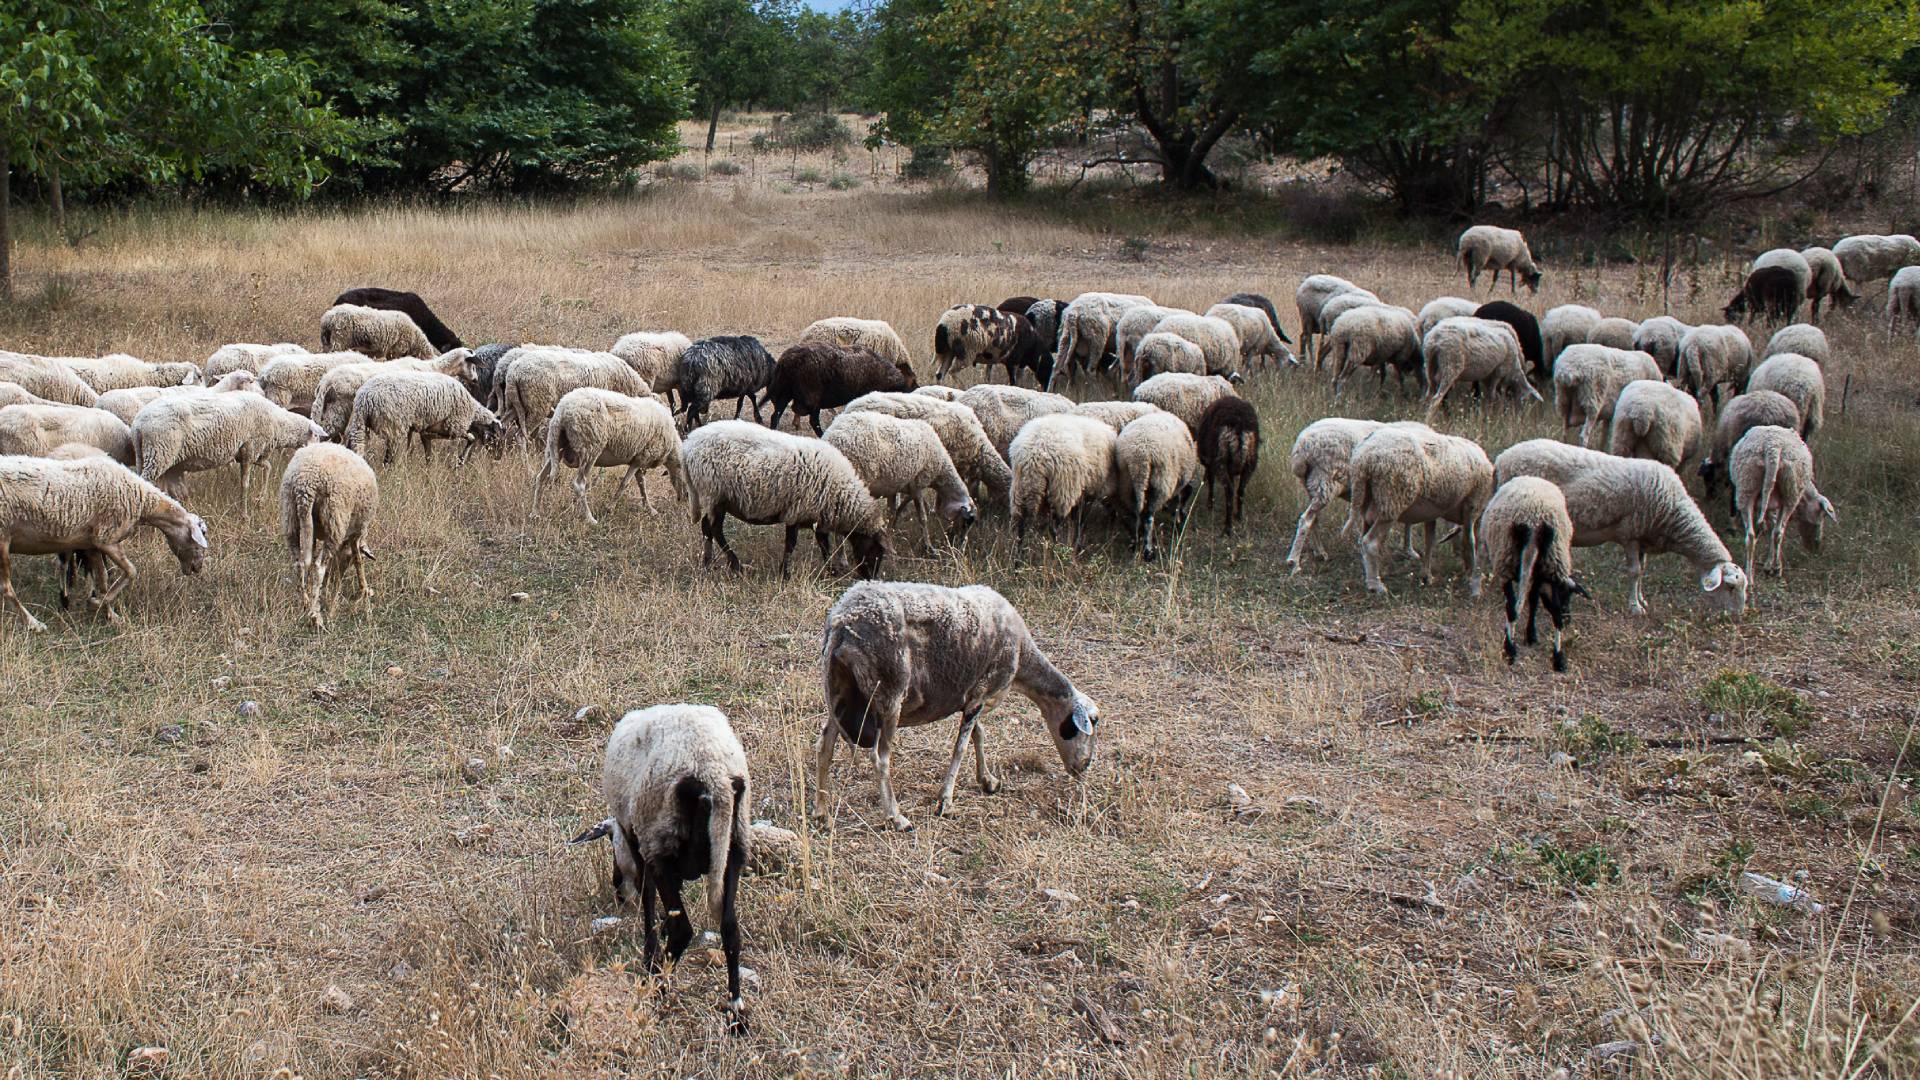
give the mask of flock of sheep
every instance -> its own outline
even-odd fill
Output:
[[[629,333],[605,351],[534,344],[465,346],[414,294],[365,287],[344,292],[320,319],[320,353],[295,344],[228,344],[197,365],[0,352],[0,588],[31,630],[44,629],[12,589],[12,555],[58,554],[65,607],[84,571],[89,603],[107,615],[136,572],[122,547],[141,525],[159,530],[187,574],[200,570],[211,543],[206,523],[180,503],[189,474],[238,465],[247,492],[253,467],[291,449],[279,488],[282,526],[308,618],[322,626],[348,574],[370,599],[364,564],[380,494],[372,446],[388,464],[416,438],[430,461],[437,441],[494,453],[523,440],[542,454],[531,503],[566,470],[582,517],[594,469],[622,468],[650,509],[644,477],[660,469],[713,548],[739,569],[725,521],[784,526],[783,576],[803,529],[814,533],[823,561],[877,577],[908,506],[933,544],[935,518],[952,544],[989,508],[1005,508],[1024,554],[1029,525],[1085,540],[1087,508],[1103,504],[1144,559],[1159,556],[1161,525],[1183,526],[1200,486],[1224,485],[1221,529],[1233,529],[1261,449],[1260,417],[1236,388],[1249,376],[1302,365],[1270,299],[1240,292],[1199,313],[1116,292],[957,305],[940,316],[934,337],[935,384],[919,386],[911,350],[885,321],[835,317],[813,323],[776,359],[756,337]],[[1832,248],[1762,254],[1718,325],[1688,326],[1666,315],[1637,322],[1568,304],[1537,317],[1515,302],[1442,297],[1413,312],[1337,276],[1310,275],[1295,290],[1302,354],[1340,389],[1363,368],[1419,384],[1426,422],[1321,418],[1296,434],[1288,463],[1307,496],[1286,561],[1298,573],[1322,510],[1345,498],[1367,588],[1379,593],[1393,526],[1424,526],[1427,582],[1441,541],[1457,536],[1468,594],[1479,595],[1482,550],[1502,588],[1508,661],[1544,607],[1553,628],[1552,668],[1567,669],[1562,632],[1576,594],[1572,548],[1615,543],[1627,553],[1632,611],[1644,612],[1643,559],[1667,551],[1687,559],[1715,608],[1742,612],[1758,544],[1776,570],[1790,523],[1812,549],[1835,510],[1816,488],[1810,446],[1823,421],[1827,340],[1814,324],[1785,325],[1758,354],[1736,316],[1790,320],[1804,301],[1849,304],[1865,284],[1890,276],[1889,318],[1920,317],[1920,243],[1904,237],[1851,237]],[[891,789],[889,753],[896,730],[962,716],[938,805],[946,813],[968,744],[983,791],[998,786],[983,755],[981,719],[1010,688],[1032,699],[1069,773],[1090,763],[1098,708],[1047,660],[1013,607],[993,589],[860,581],[829,611],[822,656],[827,718],[818,749],[815,813],[824,813],[827,772],[839,739],[873,751],[883,817],[908,829]],[[659,953],[652,901],[662,901],[671,955],[691,940],[679,882],[704,877],[729,964],[729,1014],[742,1023],[735,893],[749,838],[747,759],[723,714],[676,704],[628,713],[608,742],[604,789],[612,817],[580,838],[613,837],[616,885],[642,898],[649,964]],[[1491,455],[1475,441],[1430,427],[1459,393],[1537,403],[1548,386],[1576,443],[1534,438]],[[1471,288],[1485,270],[1536,290],[1542,275],[1519,232],[1477,225],[1461,236],[1456,255]],[[1707,495],[1728,481],[1747,551],[1737,562],[1682,479],[1697,471]],[[1120,386],[1124,398],[1079,402],[1054,391],[1066,381]],[[1007,376],[959,390],[946,381],[971,366]],[[787,411],[807,418],[813,437],[779,430]],[[731,398],[734,419],[708,419],[712,407]]]

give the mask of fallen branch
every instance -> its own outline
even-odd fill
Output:
[[[1343,635],[1323,632],[1321,636],[1326,640],[1333,643],[1353,645],[1370,644],[1388,648],[1411,649],[1424,649],[1429,646],[1415,643],[1370,638],[1366,633]]]
[[[1699,737],[1672,737],[1640,740],[1640,747],[1656,749],[1687,749],[1700,746],[1725,746],[1744,745],[1765,741],[1764,737],[1756,735],[1716,735]],[[1454,734],[1452,742],[1483,742],[1499,744],[1534,744],[1542,741],[1547,737],[1535,735],[1520,735],[1496,732],[1488,733],[1467,732]]]

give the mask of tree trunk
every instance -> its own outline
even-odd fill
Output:
[[[48,176],[50,209],[52,213],[56,231],[64,240],[67,236],[64,202],[60,168],[58,162],[52,162]]]
[[[721,105],[717,96],[711,105],[705,145],[705,151],[708,155],[713,151],[716,140],[717,127],[721,110]]]
[[[13,283],[11,259],[10,206],[10,147],[6,138],[0,138],[0,301],[11,301],[13,297]]]

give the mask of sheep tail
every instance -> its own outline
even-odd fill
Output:
[[[1762,485],[1757,494],[1756,507],[1758,519],[1765,521],[1769,505],[1774,496],[1776,485],[1782,462],[1782,454],[1778,446],[1770,446],[1766,451]],[[1781,511],[1783,515],[1791,513],[1793,508],[1786,506],[1783,499]]]
[[[1349,498],[1349,514],[1341,530],[1341,536],[1345,537],[1355,535],[1357,527],[1364,530],[1362,522],[1367,504],[1370,498],[1370,482],[1364,472],[1350,477]]]
[[[717,926],[721,923],[724,909],[724,888],[726,869],[735,847],[741,847],[740,856],[745,857],[746,824],[744,819],[746,796],[746,782],[744,777],[731,778],[715,777],[721,783],[706,785],[708,789],[702,800],[707,813],[706,830],[709,843],[709,863],[706,875],[706,894],[712,925]]]
[[[1537,579],[1537,564],[1543,553],[1547,537],[1542,534],[1551,527],[1544,525],[1537,527],[1524,522],[1515,522],[1512,526],[1512,536],[1518,555],[1515,601],[1519,609],[1524,609],[1531,595]]]

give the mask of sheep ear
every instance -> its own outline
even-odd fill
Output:
[[[1822,496],[1819,499],[1821,511],[1828,519],[1836,524],[1838,523],[1837,513],[1832,503],[1826,497]]]
[[[1702,576],[1700,583],[1703,591],[1711,592],[1716,590],[1722,585],[1725,569],[1725,563],[1716,566]]]
[[[1070,715],[1070,721],[1074,729],[1081,735],[1092,735],[1097,718],[1097,707],[1087,698],[1076,691],[1073,710]]]
[[[206,531],[204,520],[197,516],[189,514],[189,528],[190,540],[197,546],[204,549],[210,546]]]

